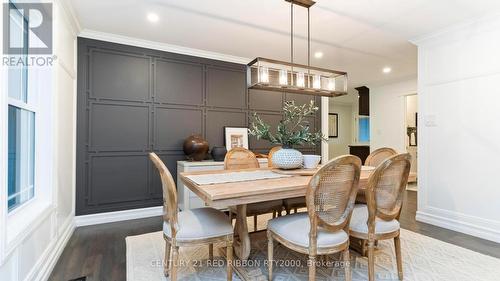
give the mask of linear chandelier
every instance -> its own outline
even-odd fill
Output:
[[[284,0],[291,3],[291,57],[290,62],[276,60],[259,57],[251,61],[247,66],[247,80],[249,89],[257,89],[320,96],[335,97],[347,94],[347,72],[333,70],[310,66],[310,7],[316,3],[311,0]],[[308,20],[308,36],[307,40],[308,44],[307,51],[308,63],[305,65],[294,63],[294,57],[293,53],[294,42],[293,25],[294,21],[293,12],[294,4],[307,8]]]

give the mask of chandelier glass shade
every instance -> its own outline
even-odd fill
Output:
[[[248,88],[275,91],[283,91],[293,93],[333,97],[341,96],[347,94],[347,73],[343,72],[287,62],[258,57],[248,64],[247,74],[249,83]]]

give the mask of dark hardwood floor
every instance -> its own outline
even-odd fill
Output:
[[[162,217],[151,218],[90,226],[77,228],[57,263],[49,280],[54,281],[65,281],[87,276],[87,281],[126,281],[126,257],[125,236],[137,235],[161,230],[162,222]],[[500,244],[430,225],[415,221],[417,202],[416,192],[407,190],[405,201],[400,220],[402,227],[409,230],[494,257],[500,258]]]

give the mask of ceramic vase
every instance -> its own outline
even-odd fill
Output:
[[[281,169],[294,169],[301,168],[303,163],[303,157],[301,152],[295,149],[289,148],[282,148],[274,153],[272,156],[272,161],[274,166]]]
[[[193,135],[191,136],[190,136],[184,141],[183,146],[183,150],[188,160],[193,161],[200,161],[204,160],[206,156],[209,149],[209,145],[207,141],[200,136],[198,135]]]
[[[227,152],[227,151],[226,147],[218,146],[216,146],[212,148],[211,153],[212,157],[214,161],[224,161],[225,156]]]

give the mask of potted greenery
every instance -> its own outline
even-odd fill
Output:
[[[303,158],[301,152],[292,148],[295,146],[301,146],[307,144],[316,144],[325,139],[320,132],[311,132],[306,117],[313,115],[319,108],[315,106],[314,101],[311,100],[310,104],[305,104],[300,106],[296,105],[294,101],[286,101],[283,108],[283,118],[279,123],[276,129],[276,133],[271,133],[271,126],[263,121],[257,113],[254,113],[253,120],[249,133],[259,139],[267,140],[273,144],[280,145],[284,148],[273,154],[272,159],[274,165],[282,169],[293,169],[302,167]]]

